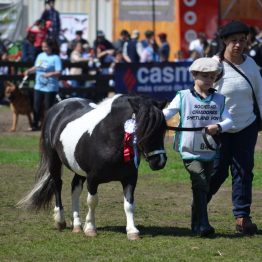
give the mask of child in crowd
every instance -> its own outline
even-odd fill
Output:
[[[217,76],[222,70],[219,62],[211,58],[199,58],[193,62],[189,69],[192,74],[194,81],[194,88],[185,90],[179,91],[167,108],[163,110],[166,120],[168,120],[178,112],[180,115],[180,127],[187,127],[192,128],[201,127],[205,127],[208,136],[212,136],[230,129],[232,125],[232,121],[228,112],[225,106],[225,97],[215,92],[212,86]],[[211,175],[213,171],[213,160],[216,154],[216,150],[211,150],[206,145],[201,131],[182,131],[176,133],[175,141],[177,142],[178,148],[184,163],[185,168],[189,172],[192,185],[193,197],[191,220],[191,228],[193,232],[201,236],[206,236],[214,234],[215,230],[209,223],[207,211],[207,194],[209,190],[209,183]],[[212,148],[216,145],[213,140]]]
[[[46,22],[44,20],[40,19],[34,23],[34,25],[27,29],[28,33],[33,34],[34,34],[34,41],[35,53],[35,57],[42,52],[42,44],[47,37],[48,29],[49,29],[51,25],[50,21]]]

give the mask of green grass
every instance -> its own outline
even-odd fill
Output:
[[[38,148],[39,144],[39,137],[35,136],[5,136],[0,138],[0,165],[7,164],[14,164],[23,167],[24,165],[34,167],[36,166],[39,159],[39,152]],[[182,161],[179,154],[172,149],[172,145],[170,143],[166,143],[166,148],[168,159],[166,167],[160,172],[159,176],[165,181],[171,181],[188,182],[189,176],[185,169]],[[262,188],[262,176],[260,175],[262,172],[262,151],[256,151],[255,158],[254,180],[253,183],[254,187]],[[145,174],[152,173],[152,171],[144,160],[142,160],[139,168],[140,174]],[[231,180],[227,178],[226,185],[230,185]]]
[[[0,165],[13,165],[22,167],[26,166],[27,167],[34,167],[36,166],[39,159],[39,151],[38,149],[39,139],[37,136],[31,137],[33,136],[5,136],[0,138]]]
[[[99,186],[99,204],[96,211],[96,220],[98,228],[98,236],[90,239],[83,234],[73,234],[69,227],[61,233],[53,229],[52,210],[38,213],[21,211],[14,206],[17,202],[32,186],[34,182],[34,173],[38,164],[38,136],[11,134],[5,134],[0,137],[0,156],[1,174],[0,193],[1,197],[0,206],[0,262],[26,262],[41,261],[45,262],[98,261],[165,261],[262,261],[262,232],[252,237],[242,237],[234,234],[234,221],[232,217],[230,196],[231,192],[229,179],[210,204],[209,211],[210,221],[216,229],[216,235],[212,238],[203,239],[193,236],[190,231],[190,205],[191,201],[190,182],[179,155],[172,150],[171,145],[167,145],[168,162],[164,169],[156,172],[151,171],[147,165],[143,160],[139,170],[140,175],[135,193],[136,203],[135,221],[141,233],[141,240],[133,242],[127,240],[125,232],[125,217],[123,209],[123,197],[120,184],[116,182],[106,184]],[[255,185],[252,214],[259,228],[262,228],[261,204],[262,184],[261,178],[262,154],[259,150],[256,154],[256,164],[254,181]],[[68,227],[71,215],[70,184],[72,177],[66,173],[64,177],[63,200]],[[81,197],[81,216],[83,222],[86,215],[86,189]]]
[[[173,150],[172,145],[168,143],[166,143],[166,148],[168,159],[167,165],[166,166],[160,173],[161,179],[168,181],[174,182],[177,181],[181,182],[185,182],[187,183],[189,179],[189,175],[187,171],[185,169],[183,163],[179,154]],[[262,151],[256,151],[255,156],[255,164],[254,175],[253,186],[256,188],[260,188],[262,189]],[[146,173],[152,173],[152,172],[148,166],[145,161],[142,161],[140,167],[140,172],[141,174]],[[232,185],[231,184],[231,178],[229,174],[229,178],[226,180],[225,184],[228,186]]]

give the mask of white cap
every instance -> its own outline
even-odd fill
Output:
[[[204,57],[202,58],[196,59],[191,65],[189,68],[190,73],[191,72],[193,71],[202,72],[215,72],[219,73],[222,71],[222,67],[220,62],[213,58],[210,58]]]

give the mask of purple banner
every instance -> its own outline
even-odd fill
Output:
[[[170,62],[168,63],[121,63],[117,64],[115,72],[115,89],[117,93],[136,93],[145,94],[159,100],[166,100],[171,101],[174,97],[177,91],[190,88],[193,86],[193,80],[190,73],[188,69],[192,62]]]

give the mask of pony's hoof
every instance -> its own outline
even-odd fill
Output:
[[[97,232],[96,229],[89,229],[84,232],[86,236],[91,237],[96,237],[97,236]]]
[[[137,233],[131,233],[127,234],[127,236],[128,240],[139,240],[140,238],[139,234]]]
[[[73,232],[74,233],[78,233],[82,232],[82,230],[81,226],[77,226],[73,227],[72,233]]]
[[[56,221],[55,226],[59,231],[61,231],[66,228],[66,222],[62,222],[62,223],[57,222]]]

